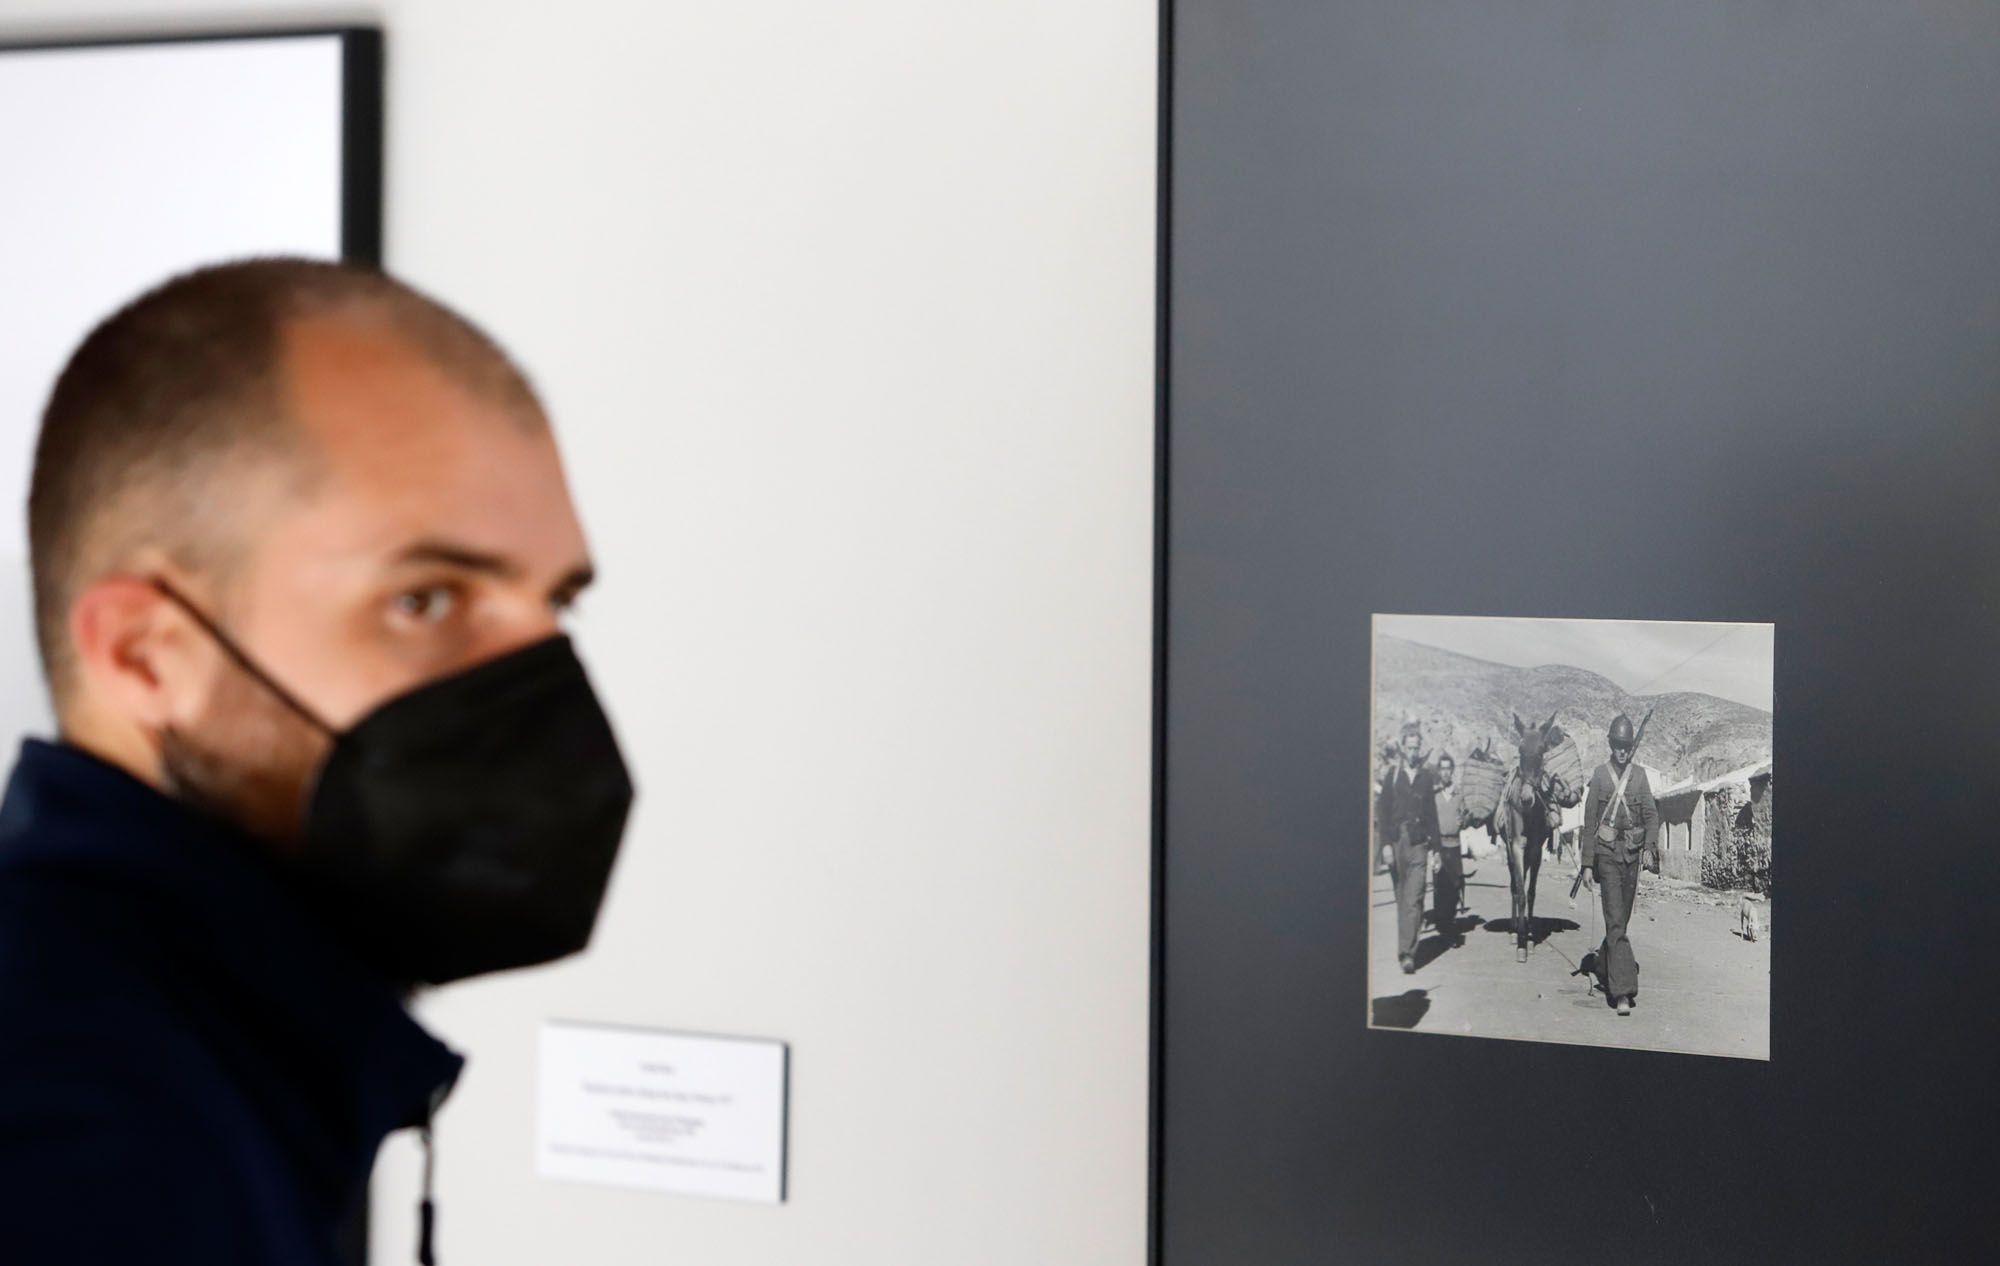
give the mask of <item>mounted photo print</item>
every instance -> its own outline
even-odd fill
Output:
[[[0,121],[0,162],[7,193],[0,201],[0,494],[9,509],[0,524],[0,748],[11,762],[25,737],[49,737],[56,731],[38,648],[25,510],[42,412],[64,363],[96,324],[151,287],[191,268],[254,255],[294,255],[380,264],[382,248],[383,31],[373,27],[328,28],[0,43]],[[348,1218],[335,1253],[342,1263],[365,1262],[368,1211],[363,1200]]]
[[[1369,1025],[1379,1028],[1770,1059],[1773,625],[1376,615],[1374,619],[1369,818]]]

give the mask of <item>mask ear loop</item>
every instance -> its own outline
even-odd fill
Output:
[[[254,662],[215,621],[163,579],[156,576],[147,579],[155,589],[186,612],[242,669],[263,685],[278,699],[329,736],[338,737],[337,731]],[[433,1130],[434,1116],[446,1090],[439,1088],[427,1103],[420,1126],[420,1142],[424,1152],[419,1217],[417,1260],[421,1266],[436,1266],[436,1238],[437,1204],[434,1193],[435,1145]]]
[[[437,1105],[442,1096],[441,1092],[432,1098],[426,1109],[420,1132],[420,1139],[424,1153],[422,1177],[422,1192],[419,1204],[419,1231],[417,1259],[420,1266],[436,1266],[435,1242],[436,1234],[436,1204],[434,1193],[435,1144],[433,1134],[433,1119]]]
[[[148,576],[148,583],[189,615],[234,662],[287,706],[330,737],[338,737],[338,731],[255,663],[215,621],[163,579]]]

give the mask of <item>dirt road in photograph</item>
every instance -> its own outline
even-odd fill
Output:
[[[1768,1059],[1771,951],[1770,902],[1756,905],[1764,933],[1754,942],[1739,937],[1737,896],[1643,874],[1629,933],[1640,968],[1638,1001],[1630,1016],[1617,1016],[1594,978],[1579,970],[1602,936],[1602,918],[1594,890],[1580,890],[1573,910],[1566,901],[1575,866],[1549,862],[1541,873],[1533,934],[1538,938],[1526,963],[1516,962],[1506,861],[1502,855],[1468,861],[1467,912],[1457,922],[1466,944],[1453,949],[1427,925],[1412,976],[1402,973],[1396,955],[1396,913],[1388,875],[1377,873],[1371,889],[1370,968],[1371,1018],[1374,1025],[1431,1032],[1633,1047]]]

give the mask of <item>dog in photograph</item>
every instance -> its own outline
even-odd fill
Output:
[[[1753,896],[1745,893],[1739,901],[1739,934],[1744,941],[1758,941],[1762,932],[1762,927]]]

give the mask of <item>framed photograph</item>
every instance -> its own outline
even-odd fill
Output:
[[[1992,1017],[1981,993],[1996,865],[1985,787],[1999,761],[2000,674],[1992,668],[2000,574],[2000,232],[2000,8],[1964,0],[1921,6],[1371,4],[1338,0],[1174,0],[1163,7],[1152,1261],[1158,1266],[1615,1260],[1640,1263],[2000,1260],[1991,1218]]]
[[[41,408],[64,361],[95,323],[142,290],[190,267],[250,254],[279,253],[380,262],[382,238],[382,34],[377,28],[335,29],[0,45],[0,171],[6,175],[6,196],[0,199],[0,418],[0,493],[14,510],[0,525],[0,740],[11,755],[22,735],[51,727],[33,643],[24,506]]]
[[[1774,834],[1772,671],[1775,633],[1771,625],[1397,615],[1374,616],[1369,809],[1369,1024],[1388,1029],[1769,1059]]]
[[[280,253],[381,263],[383,158],[383,35],[376,27],[0,44],[0,167],[7,191],[0,204],[0,489],[12,511],[0,526],[0,741],[10,761],[23,736],[54,731],[35,645],[24,509],[41,409],[68,355],[98,321],[147,288],[191,267],[247,255]],[[340,1253],[351,1264],[367,1260],[367,1210],[363,1207],[346,1230]]]

